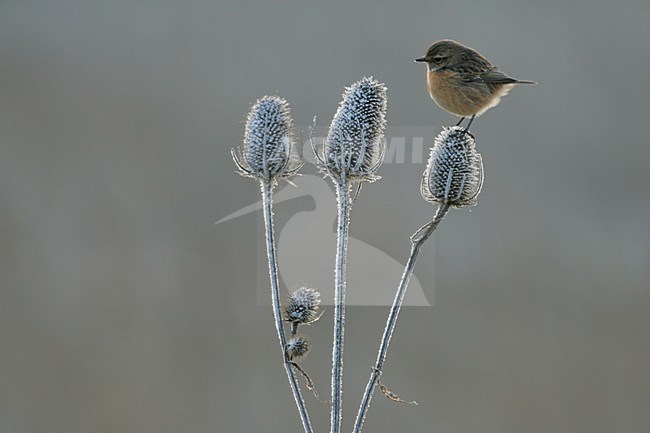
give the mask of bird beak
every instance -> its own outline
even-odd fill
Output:
[[[414,62],[426,62],[426,61],[425,57],[422,57],[414,59]]]

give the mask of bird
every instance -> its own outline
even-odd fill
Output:
[[[473,49],[458,42],[448,39],[444,39],[433,43],[428,49],[424,57],[416,58],[414,62],[423,62],[427,64],[427,83],[429,95],[435,102],[440,107],[451,114],[461,117],[456,126],[460,125],[466,117],[472,116],[463,132],[468,131],[471,124],[476,117],[481,115],[489,109],[499,104],[500,100],[517,84],[538,84],[533,81],[516,79],[508,76],[478,52]]]

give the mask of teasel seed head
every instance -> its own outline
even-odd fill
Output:
[[[289,296],[288,296],[283,305],[283,312],[284,320],[292,323],[296,325],[301,324],[309,324],[314,322],[319,319],[322,313],[319,306],[321,301],[319,292],[311,288],[305,286],[301,286]]]
[[[306,357],[308,353],[311,349],[311,341],[308,337],[301,335],[296,335],[289,339],[286,345],[285,350],[288,360],[300,360]]]
[[[474,138],[460,127],[446,128],[436,137],[421,184],[421,192],[424,199],[429,202],[459,207],[476,204],[476,199],[482,187],[483,181],[483,169],[481,156],[476,150]]]
[[[241,175],[257,179],[275,185],[279,179],[287,179],[294,175],[303,164],[302,159],[294,143],[293,130],[293,121],[291,117],[289,105],[285,99],[277,96],[264,96],[255,103],[248,114],[245,129],[244,140],[241,149],[232,149],[232,155]]]
[[[385,148],[384,135],[387,102],[385,85],[371,77],[365,77],[344,90],[342,100],[332,121],[321,152],[317,157],[321,171],[336,181],[373,181],[380,178],[375,173],[383,161]]]

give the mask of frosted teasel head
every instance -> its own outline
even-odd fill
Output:
[[[287,298],[283,305],[283,316],[285,321],[293,323],[294,325],[303,324],[309,324],[318,320],[322,314],[319,306],[321,301],[319,292],[309,287],[301,286],[289,296]]]
[[[427,166],[422,178],[421,191],[423,197],[427,202],[445,204],[457,207],[476,204],[476,199],[482,187],[483,181],[483,168],[481,156],[476,150],[474,138],[470,134],[465,133],[462,127],[453,127],[444,129],[436,138],[430,154]]]
[[[277,96],[265,96],[256,102],[249,112],[247,118],[243,146],[239,150],[232,149],[232,155],[241,175],[276,184],[279,179],[287,179],[296,174],[303,163],[294,142],[293,131],[293,121],[291,117],[289,105],[285,99]]]
[[[375,173],[383,161],[385,148],[384,135],[387,102],[385,85],[371,77],[365,77],[344,90],[342,100],[334,117],[321,151],[315,151],[321,171],[336,180],[365,181],[373,181],[380,178]]]
[[[286,344],[285,351],[286,355],[289,360],[300,360],[306,357],[311,349],[311,342],[309,338],[305,336],[301,335],[294,335]]]

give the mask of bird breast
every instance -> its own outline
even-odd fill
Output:
[[[475,82],[468,82],[461,80],[452,70],[434,70],[428,71],[427,78],[428,89],[431,97],[436,103],[439,106],[450,113],[461,117],[465,117],[473,115],[480,115],[488,109],[497,105],[502,97],[514,86],[512,85],[494,84]]]

